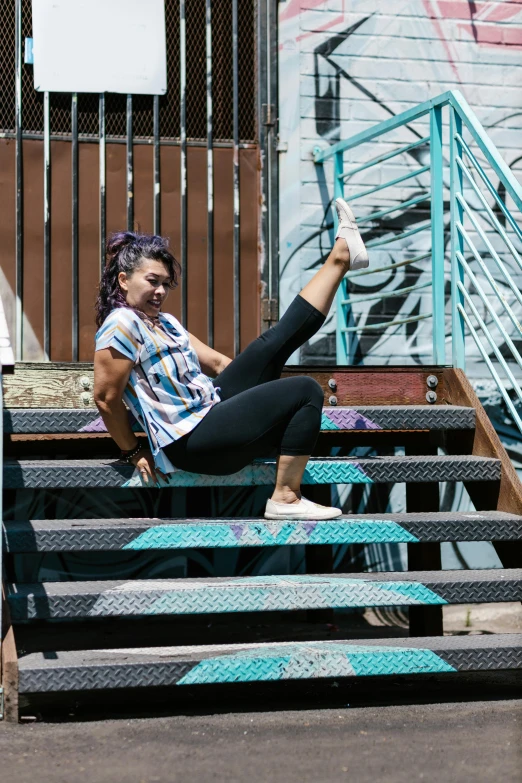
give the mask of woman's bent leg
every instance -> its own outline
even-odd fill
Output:
[[[218,403],[194,429],[187,435],[165,448],[166,454],[175,466],[187,471],[217,475],[227,475],[238,471],[256,458],[265,456],[274,451],[287,457],[305,457],[303,471],[308,457],[312,452],[320,427],[323,398],[323,393],[318,383],[305,375],[272,381],[240,393],[230,400]]]
[[[223,475],[237,472],[256,458],[278,451],[275,488],[265,512],[265,517],[272,519],[333,519],[341,514],[340,509],[316,505],[301,497],[300,486],[307,462],[312,451],[320,428],[323,394],[321,387],[311,377],[299,376],[269,382],[240,393],[230,400],[218,403],[193,431],[165,449],[167,456],[177,467],[192,472]]]

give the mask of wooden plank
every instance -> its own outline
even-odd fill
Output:
[[[495,457],[501,461],[501,479],[499,484],[489,486],[489,481],[486,485],[479,483],[475,488],[471,482],[466,484],[466,488],[477,510],[494,510],[507,511],[522,515],[522,483],[487,414],[463,371],[456,369],[445,369],[445,381],[446,403],[473,406],[476,411],[476,427],[472,439],[472,454],[480,456]],[[500,559],[505,567],[516,567],[522,565],[522,541],[518,542],[493,542]],[[447,449],[450,454],[462,453],[462,435],[447,432]]]
[[[444,376],[442,367],[383,367],[379,366],[349,367],[314,367],[300,366],[294,368],[286,367],[281,376],[308,375],[314,377],[321,385],[325,394],[325,405],[328,405],[329,396],[336,395],[338,405],[356,406],[361,405],[428,405],[426,394],[429,390],[427,383],[428,376],[435,375],[439,381],[435,390],[440,403],[444,394]],[[331,380],[335,381],[337,390],[332,390],[327,383]]]
[[[439,367],[407,368],[383,367],[286,367],[281,376],[308,375],[314,377],[321,385],[324,390],[326,406],[331,395],[337,396],[337,405],[368,405],[417,404],[426,405],[427,379],[429,375],[435,375],[439,382],[436,391],[440,403],[444,394],[444,378],[443,369]],[[93,386],[93,363],[16,363],[13,376],[5,379],[5,407],[12,408],[28,407],[33,408],[95,408],[92,392]],[[334,392],[327,384],[332,378],[338,386]],[[85,388],[80,380],[84,378],[88,380]]]
[[[89,363],[66,364],[40,363],[16,363],[13,375],[4,378],[4,407],[9,408],[95,408],[93,396],[93,365]]]
[[[18,704],[18,683],[19,679],[18,664],[18,659],[13,630],[10,620],[9,608],[5,597],[4,588],[2,584],[2,603],[3,607],[2,614],[6,630],[3,634],[2,642],[0,648],[0,680],[3,688],[4,696],[4,720],[7,722],[18,722],[19,713]]]

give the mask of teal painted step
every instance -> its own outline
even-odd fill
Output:
[[[522,600],[522,569],[494,569],[475,571],[442,571],[324,575],[298,575],[184,579],[17,584],[8,586],[8,600],[13,622],[23,622],[33,619],[79,619],[124,616],[153,615],[171,615],[292,610],[303,609],[384,606],[433,605],[453,603],[501,602]]]
[[[434,541],[519,540],[522,528],[522,516],[495,511],[491,512],[446,512],[368,515],[345,515],[335,520],[320,521],[247,519],[240,518],[220,519],[84,519],[19,521],[5,523],[5,550],[12,553],[39,552],[130,550],[136,551],[215,547],[220,548],[306,544],[404,543]]]
[[[444,405],[411,405],[409,406],[357,406],[353,408],[342,406],[324,406],[323,411],[321,429],[325,431],[336,430],[350,431],[355,430],[456,429],[469,429],[475,427],[475,409],[467,407]],[[89,433],[107,432],[97,409],[9,409],[4,411],[4,430],[6,434]],[[134,431],[141,432],[141,427],[134,422]]]
[[[299,642],[155,648],[143,648],[61,652],[49,654],[37,653],[21,657],[19,663],[19,688],[21,693],[34,693],[139,687],[271,681],[305,679],[481,671],[522,668],[522,634],[405,638],[384,640]]]
[[[410,482],[443,481],[483,481],[500,480],[501,465],[499,460],[471,455],[457,456],[378,457],[356,459],[348,458],[313,458],[308,462],[302,484],[321,484]],[[81,488],[143,486],[141,479],[135,472],[133,466],[113,460],[5,460],[3,476],[5,488],[45,488],[54,489],[72,487]],[[169,474],[169,481],[161,481],[159,486],[249,486],[274,484],[275,475],[275,459],[257,460],[236,474],[221,476],[212,476],[179,471]]]

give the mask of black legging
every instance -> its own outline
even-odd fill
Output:
[[[254,340],[213,382],[220,391],[221,400],[191,432],[164,448],[164,452],[175,466],[187,471],[216,475],[226,475],[238,471],[255,459],[275,452],[284,455],[308,455],[312,453],[320,428],[323,399],[322,387],[311,377],[298,376],[281,379],[280,374],[290,355],[316,332],[324,322],[325,316],[308,302],[298,295],[277,324]]]

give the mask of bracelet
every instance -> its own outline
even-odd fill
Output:
[[[138,442],[137,446],[130,450],[123,451],[123,449],[120,453],[120,459],[130,464],[131,459],[135,457],[142,449],[143,447],[141,442]]]

